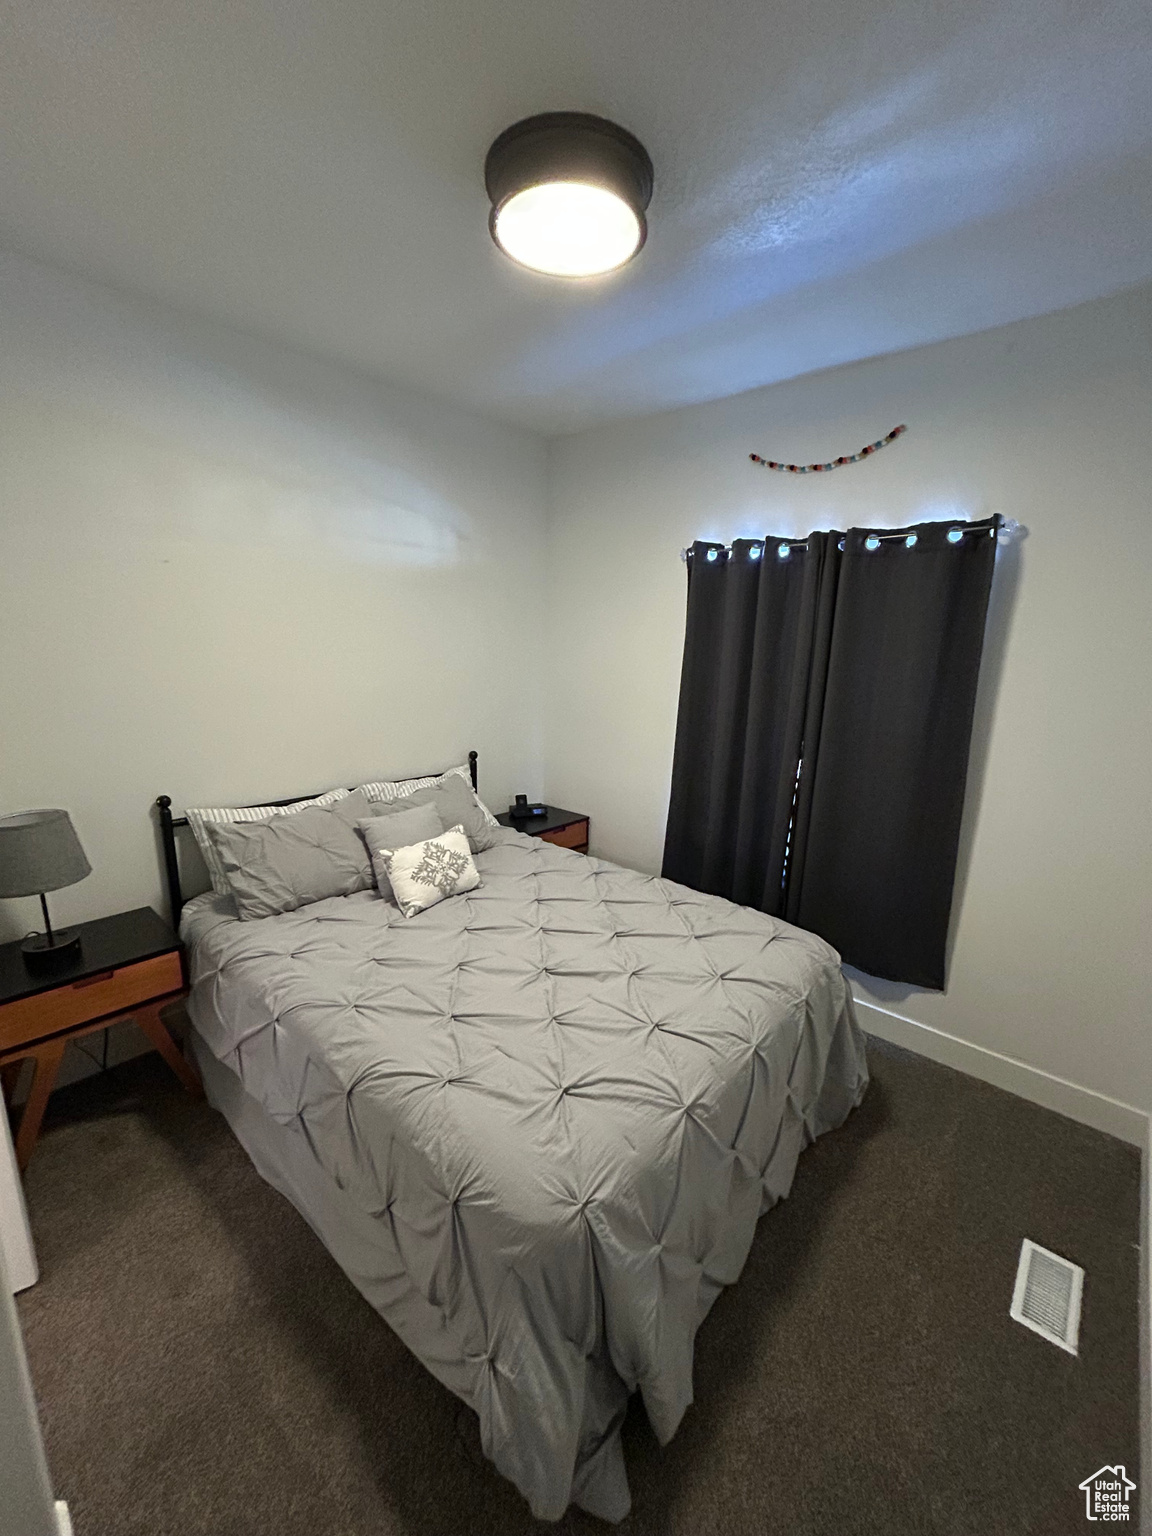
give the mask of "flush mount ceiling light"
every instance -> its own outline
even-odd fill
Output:
[[[526,118],[507,129],[493,142],[485,161],[485,182],[492,206],[488,227],[498,248],[518,263],[551,276],[582,277],[608,272],[625,264],[643,246],[647,231],[645,212],[653,190],[653,167],[646,150],[633,135],[610,121],[586,113],[556,112]]]

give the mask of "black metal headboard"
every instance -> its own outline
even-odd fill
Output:
[[[171,797],[161,794],[155,802],[158,813],[165,876],[173,928],[178,926],[184,902],[176,846],[176,831],[189,825],[187,817],[173,817],[171,809]],[[478,788],[477,752],[473,750],[468,753],[468,764],[473,791]],[[271,801],[263,801],[258,804],[279,807],[318,797],[312,794]],[[414,775],[410,777],[432,777],[437,775]]]

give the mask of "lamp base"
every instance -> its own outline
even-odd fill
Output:
[[[46,934],[31,934],[21,942],[21,952],[26,967],[30,970],[41,972],[49,971],[57,967],[74,963],[80,954],[81,936],[78,929],[67,928],[53,931],[51,944]]]

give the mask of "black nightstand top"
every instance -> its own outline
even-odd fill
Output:
[[[94,975],[179,949],[179,940],[170,927],[150,908],[146,907],[75,925],[81,936],[80,954],[71,962],[48,971],[33,974],[24,963],[19,940],[0,946],[0,1005],[48,991]]]
[[[545,832],[558,830],[576,823],[589,820],[588,813],[579,813],[548,806],[546,814],[524,818],[514,819],[506,812],[497,816],[497,820],[502,826],[531,835],[538,835]]]

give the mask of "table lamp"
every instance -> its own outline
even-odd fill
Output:
[[[76,883],[92,871],[67,812],[60,809],[40,809],[0,817],[0,899],[39,894],[46,932],[30,934],[20,945],[26,965],[35,970],[76,960],[80,947],[80,935],[77,929],[52,930],[45,893]]]

